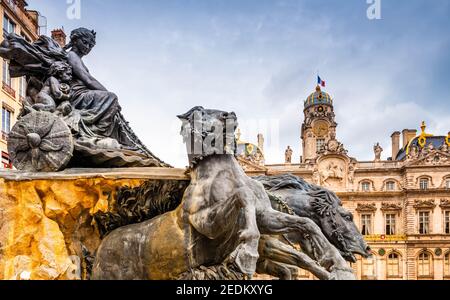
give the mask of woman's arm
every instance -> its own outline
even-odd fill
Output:
[[[106,91],[108,90],[89,73],[85,69],[81,60],[78,56],[78,55],[72,52],[71,51],[68,55],[68,60],[69,64],[72,66],[73,73],[77,78],[81,80],[85,83],[87,87],[93,90],[99,90]]]

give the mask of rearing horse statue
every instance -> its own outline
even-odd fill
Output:
[[[182,134],[187,147],[191,170],[191,181],[178,208],[145,222],[119,228],[107,235],[98,249],[93,269],[92,279],[102,280],[119,279],[125,280],[142,279],[156,280],[190,278],[189,275],[214,266],[222,266],[250,278],[255,272],[259,256],[258,245],[262,234],[277,235],[297,232],[305,239],[304,243],[307,254],[301,253],[306,268],[326,280],[334,277],[317,263],[339,255],[338,250],[329,242],[315,223],[309,219],[288,214],[274,210],[262,184],[248,177],[238,163],[235,157],[236,150],[235,131],[237,127],[237,119],[235,114],[216,110],[208,110],[201,107],[196,107],[185,114],[178,117],[183,121]]]

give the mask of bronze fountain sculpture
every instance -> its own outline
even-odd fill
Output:
[[[302,237],[303,253],[298,253],[296,259],[301,260],[300,265],[322,279],[340,278],[340,272],[345,266],[345,262],[336,248],[329,242],[315,223],[309,219],[274,210],[262,184],[248,177],[238,163],[235,157],[236,148],[235,133],[237,126],[236,114],[226,112],[195,107],[187,113],[178,117],[183,121],[182,133],[187,146],[191,169],[191,181],[178,208],[145,222],[119,228],[107,235],[99,247],[93,269],[93,279],[107,280],[114,279],[195,279],[197,270],[212,268],[223,266],[246,278],[254,275],[259,257],[259,251],[263,252],[271,249],[260,249],[264,243],[260,243],[261,235],[275,235],[295,233]],[[317,262],[324,263],[331,272],[320,266]],[[352,273],[346,268],[346,273]]]
[[[83,28],[72,31],[69,43],[64,49],[50,37],[42,36],[35,42],[31,44],[22,37],[13,33],[8,35],[0,46],[0,56],[10,61],[10,71],[11,77],[27,76],[27,96],[24,102],[24,108],[18,121],[9,134],[9,152],[14,165],[18,170],[41,172],[62,170],[68,167],[116,167],[169,166],[153,155],[136,136],[120,112],[121,108],[116,95],[110,92],[97,80],[92,76],[82,60],[95,46],[96,32]]]
[[[298,267],[308,270],[321,279],[355,279],[345,260],[354,261],[354,253],[369,256],[369,249],[358,232],[348,212],[344,210],[335,194],[291,176],[249,178],[235,159],[237,118],[234,113],[196,107],[179,117],[182,122],[182,135],[186,144],[190,166],[191,183],[163,187],[161,192],[171,195],[152,195],[142,200],[145,207],[161,205],[159,209],[151,213],[147,210],[133,221],[123,222],[116,215],[112,225],[107,223],[111,215],[97,213],[96,220],[104,238],[96,254],[91,279],[243,279],[253,276],[256,271],[285,279],[293,279],[293,271]],[[19,171],[34,172],[55,172],[70,168],[171,167],[154,156],[137,137],[122,115],[117,96],[109,91],[92,76],[82,60],[95,46],[96,32],[83,28],[72,31],[70,42],[64,49],[50,38],[42,36],[32,44],[16,34],[9,34],[0,46],[0,56],[10,61],[10,72],[12,77],[26,76],[28,85],[23,109],[9,136],[8,149],[14,165]],[[125,204],[130,193],[126,189],[122,196]],[[295,248],[295,244],[301,245],[301,251]]]

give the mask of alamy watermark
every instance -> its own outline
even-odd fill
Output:
[[[71,20],[77,20],[81,19],[81,0],[67,0],[68,7],[66,13],[68,19]]]
[[[367,10],[367,18],[370,20],[379,20],[382,18],[381,13],[381,0],[367,0],[367,3],[369,6]]]

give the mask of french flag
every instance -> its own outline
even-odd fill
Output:
[[[326,82],[321,79],[319,75],[318,77],[318,85],[323,86],[321,87],[326,87]]]

